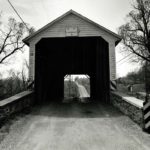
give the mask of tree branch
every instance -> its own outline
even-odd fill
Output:
[[[18,50],[22,49],[25,45],[24,43],[21,47],[18,47],[16,48],[11,52],[5,56],[0,60],[0,64],[3,63],[4,60],[13,54]]]
[[[133,53],[145,60],[149,61],[150,63],[150,61],[149,57],[146,57],[142,55],[135,50],[134,49],[131,45],[126,44],[127,47],[131,49]]]
[[[0,52],[0,55],[2,53],[5,47],[6,42],[8,39],[12,31],[12,30],[11,28],[8,34],[7,34],[3,42]]]

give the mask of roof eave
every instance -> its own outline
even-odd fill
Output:
[[[29,37],[27,37],[22,40],[25,44],[29,46],[29,43],[27,39]]]
[[[121,38],[115,42],[115,46],[116,46],[120,43],[122,39]]]

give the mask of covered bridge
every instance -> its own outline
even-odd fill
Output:
[[[116,34],[94,22],[72,10],[70,10],[55,20],[51,22],[45,26],[28,37],[23,40],[30,48],[29,74],[30,80],[35,81],[35,90],[36,100],[39,102],[47,100],[49,101],[55,99],[62,99],[64,95],[64,76],[68,74],[85,74],[90,76],[91,90],[91,98],[102,101],[109,102],[110,81],[115,81],[116,77],[115,47],[120,41],[120,37]]]

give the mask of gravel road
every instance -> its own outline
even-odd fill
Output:
[[[9,134],[5,138],[0,144],[0,150],[150,150],[150,135],[143,132],[140,127],[133,122],[126,116],[121,113],[113,107],[108,105],[93,103],[83,104],[75,102],[77,103],[63,104],[55,104],[53,103],[35,107],[30,114],[24,116],[14,121],[10,128]]]

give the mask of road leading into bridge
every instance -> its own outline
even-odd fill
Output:
[[[100,104],[89,103],[85,104],[78,103],[64,104],[48,104],[44,106],[39,106],[33,109],[31,113],[19,119],[13,123],[10,129],[10,132],[0,144],[0,150],[150,150],[150,135],[143,132],[140,127],[139,127],[126,116],[121,113],[117,110],[114,107]]]
[[[77,82],[75,82],[78,88],[79,93],[79,97],[82,98],[89,98],[90,96],[87,91],[85,87]]]

